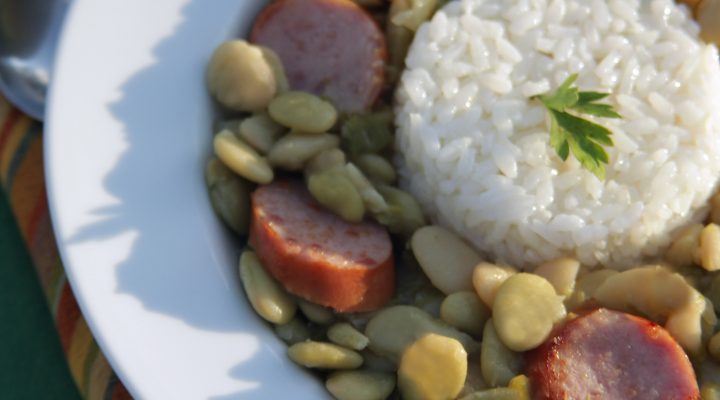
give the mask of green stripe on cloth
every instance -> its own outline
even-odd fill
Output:
[[[98,400],[108,398],[114,400],[125,400],[131,398],[122,384],[118,382],[107,361],[99,350],[83,318],[67,281],[58,253],[50,220],[45,189],[42,130],[42,125],[15,110],[4,99],[0,98],[0,195],[4,195],[17,224],[11,229],[16,238],[11,247],[17,250],[6,259],[0,259],[0,275],[12,270],[5,265],[15,265],[18,252],[25,252],[26,275],[33,279],[35,289],[41,288],[40,296],[28,297],[44,307],[46,317],[51,313],[50,329],[43,334],[43,343],[31,343],[46,352],[50,342],[54,344],[56,353],[59,341],[61,365],[65,372],[66,385],[80,391],[80,396],[88,400]],[[22,397],[10,397],[1,391],[10,383],[2,380],[6,378],[15,376],[0,369],[0,400],[17,398],[40,399],[75,399],[52,391],[23,398],[22,384],[14,394]],[[0,353],[0,363],[6,362],[10,365],[22,365],[34,362],[44,362],[42,356],[28,351],[27,359],[23,358],[23,352],[9,354]],[[29,321],[37,312],[28,310],[26,301],[0,308],[8,312],[14,317]],[[13,300],[1,297],[7,292],[19,297],[30,296],[30,292],[15,293],[0,286],[0,300]],[[4,324],[9,318],[1,318],[0,331],[12,332],[14,323]],[[44,390],[46,384],[42,381],[33,382],[33,390]],[[12,286],[17,279],[12,276],[2,277],[2,282]],[[0,234],[8,234],[6,228],[0,225]],[[68,368],[75,385],[67,376]],[[7,242],[0,235],[0,243]]]
[[[0,190],[0,322],[0,399],[6,400],[25,399],[59,399],[66,400],[81,399],[72,380],[59,343],[53,322],[45,301],[30,259],[9,208],[4,194]]]

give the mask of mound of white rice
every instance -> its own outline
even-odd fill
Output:
[[[625,268],[642,258],[657,254],[679,226],[705,216],[707,198],[714,192],[720,169],[720,68],[717,49],[701,42],[688,10],[669,0],[460,0],[450,2],[419,30],[410,51],[397,96],[397,148],[402,184],[418,198],[436,221],[454,229],[494,259],[524,268],[561,255],[576,256],[583,264]],[[614,147],[609,149],[610,162],[604,182],[580,166],[572,155],[563,163],[549,144],[549,120],[541,102],[528,100],[531,96],[555,90],[571,73],[579,73],[578,88],[612,93],[608,100],[624,118],[620,120],[593,119],[613,132]]]

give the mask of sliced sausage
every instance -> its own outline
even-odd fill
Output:
[[[390,238],[386,230],[375,222],[348,223],[326,210],[314,200],[301,183],[288,180],[281,180],[259,187],[252,195],[252,218],[249,239],[263,265],[289,292],[309,301],[343,312],[371,311],[382,307],[392,296],[394,289],[394,265]]]
[[[667,331],[655,323],[632,315],[605,309],[596,309],[570,321],[560,328],[542,345],[528,354],[528,372],[536,399],[595,399],[620,400],[643,399],[686,400],[699,399],[699,390],[692,366],[687,356]]]
[[[387,58],[387,51],[383,33],[369,14],[351,0],[277,0],[268,5],[256,19],[251,34],[251,41],[274,50],[282,61],[291,89],[309,92],[332,99],[338,109],[348,112],[358,112],[369,108],[381,92],[384,81],[384,65]]]

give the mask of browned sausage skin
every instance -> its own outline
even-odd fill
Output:
[[[384,67],[387,57],[385,38],[381,30],[369,14],[350,0],[277,0],[266,7],[257,18],[251,33],[251,41],[274,50],[282,61],[292,90],[305,91],[330,98],[339,110],[349,112],[359,112],[370,108],[380,93],[384,83]]]
[[[359,224],[350,224],[324,209],[313,199],[301,183],[288,180],[281,180],[259,187],[252,195],[252,219],[250,231],[250,241],[263,265],[289,292],[312,302],[330,307],[340,312],[355,312],[376,310],[388,302],[394,291],[394,266],[391,243],[387,231],[376,223],[367,221]]]
[[[568,322],[557,330],[543,345],[529,353],[527,359],[527,369],[535,399],[552,400],[564,399],[643,400],[694,400],[700,398],[696,377],[688,357],[674,339],[660,325],[636,316],[603,308],[590,311]]]

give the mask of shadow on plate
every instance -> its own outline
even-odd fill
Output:
[[[197,44],[214,43],[229,36],[232,32],[219,32],[212,27],[213,21],[228,21],[235,17],[234,26],[249,26],[260,5],[247,15],[231,16],[219,14],[238,0],[224,0],[225,5],[210,8],[205,0],[191,0],[182,9],[182,23],[153,49],[153,63],[127,79],[120,99],[109,105],[110,112],[123,125],[127,149],[104,181],[106,190],[118,199],[118,204],[94,211],[104,219],[82,229],[69,242],[74,243],[113,237],[128,231],[138,232],[131,254],[117,266],[117,291],[135,297],[148,310],[173,317],[202,330],[241,333],[257,331],[258,321],[239,321],[228,317],[227,309],[240,309],[237,304],[246,302],[236,272],[237,257],[243,243],[231,239],[216,219],[203,217],[210,209],[203,180],[203,167],[211,152],[211,121],[208,110],[211,106],[209,98],[193,98],[167,103],[168,94],[177,93],[182,96],[187,85],[197,85],[188,93],[205,92],[203,79],[206,61],[213,50]],[[227,371],[231,378],[251,383],[267,380],[268,374],[284,374],[277,369],[294,368],[286,362],[284,350],[281,354],[262,341],[253,357]],[[260,398],[281,398],[287,390],[283,385],[261,385],[249,390],[221,396],[215,399]],[[198,270],[200,264],[209,257],[215,261],[211,264],[223,266],[213,270],[207,265],[207,280]],[[180,131],[168,131],[168,121],[188,120],[187,129]],[[204,249],[202,255],[186,250],[185,245]],[[177,184],[178,177],[183,177],[192,184]],[[172,241],[164,236],[169,230],[174,231]],[[218,277],[223,280],[224,290],[218,290]],[[226,243],[209,243],[213,238],[219,238]],[[273,335],[269,327],[262,327],[267,335]],[[258,353],[272,354],[268,357],[257,357]]]

